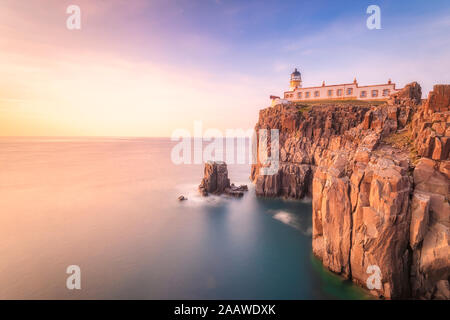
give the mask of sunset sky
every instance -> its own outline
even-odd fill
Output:
[[[230,129],[239,128],[247,129],[254,126],[260,109],[269,105],[269,94],[280,95],[288,86],[289,73],[297,66],[302,73],[304,86],[350,82],[356,77],[360,84],[385,83],[390,77],[400,87],[417,79],[426,95],[436,83],[450,83],[450,4],[449,0],[419,1],[291,1],[163,0],[159,1],[129,0],[0,0],[0,136],[170,136],[175,129],[182,128],[192,131],[194,120],[202,120],[204,128]],[[381,7],[382,30],[369,30],[366,26],[366,8],[374,3]],[[82,26],[81,30],[66,29],[67,7],[72,4],[80,5]]]

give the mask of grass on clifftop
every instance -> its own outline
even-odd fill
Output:
[[[312,108],[312,106],[310,105],[298,105],[297,103],[298,111],[299,113],[304,114],[302,113],[307,112],[311,110]]]
[[[336,106],[342,105],[363,106],[376,106],[381,105],[386,103],[386,101],[380,100],[367,101],[357,100],[352,100],[348,99],[346,100],[328,100],[312,101],[308,101],[294,102],[298,109],[298,112],[302,114],[311,110],[315,106],[331,106],[329,105]]]
[[[386,101],[384,100],[373,100],[369,101],[359,100],[349,99],[337,100],[333,100],[329,99],[331,100],[316,100],[293,102],[299,107],[313,106],[328,105],[349,105],[347,104],[358,106],[366,106],[381,105],[386,103]]]
[[[414,146],[413,142],[410,137],[411,137],[411,131],[410,124],[402,130],[395,132],[386,137],[384,137],[382,141],[387,144],[391,145],[398,149],[404,150],[409,152],[409,156],[411,164],[415,165],[419,158],[418,153]]]

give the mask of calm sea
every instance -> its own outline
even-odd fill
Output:
[[[176,165],[172,163],[170,155],[173,144],[169,139],[85,138],[0,138],[0,299],[7,299],[305,299],[354,299],[367,298],[364,293],[354,285],[326,271],[311,253],[311,204],[305,202],[262,199],[256,198],[248,177],[250,172],[250,165],[231,165],[228,172],[232,182],[249,184],[250,190],[241,200],[214,196],[203,198],[198,195],[196,188],[203,175],[202,165]],[[67,290],[66,285],[66,267],[77,264],[81,269],[81,290]],[[177,199],[183,193],[189,200],[180,203]]]

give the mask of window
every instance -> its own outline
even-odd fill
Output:
[[[372,97],[377,97],[378,95],[378,90],[372,90]]]
[[[352,95],[353,91],[353,89],[352,88],[348,88],[347,91],[347,95]]]
[[[328,96],[331,97],[333,93],[333,90],[328,90]]]
[[[360,97],[364,97],[363,98],[367,96],[367,92],[366,91],[362,91],[361,90]]]
[[[337,96],[342,96],[343,90],[342,89],[338,89],[337,92]]]
[[[310,92],[306,92],[305,94],[305,98],[309,98],[310,96]]]
[[[302,97],[302,92],[298,92],[298,93],[297,95],[300,100]]]
[[[383,92],[383,96],[389,96],[390,92],[390,90],[388,89],[384,89]]]
[[[315,91],[314,94],[315,97],[319,97],[320,96],[320,92],[319,91]]]

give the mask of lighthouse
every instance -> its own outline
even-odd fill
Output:
[[[291,101],[328,100],[385,100],[389,99],[390,95],[399,91],[394,83],[389,79],[388,83],[371,85],[360,86],[356,79],[356,77],[352,83],[347,83],[328,85],[323,81],[321,86],[303,87],[301,73],[295,68],[290,77],[290,86],[289,91],[284,92],[284,100]],[[273,103],[279,103],[276,96],[271,97]]]
[[[302,85],[301,73],[295,68],[294,72],[291,73],[290,86],[290,88],[292,91],[303,86]]]

